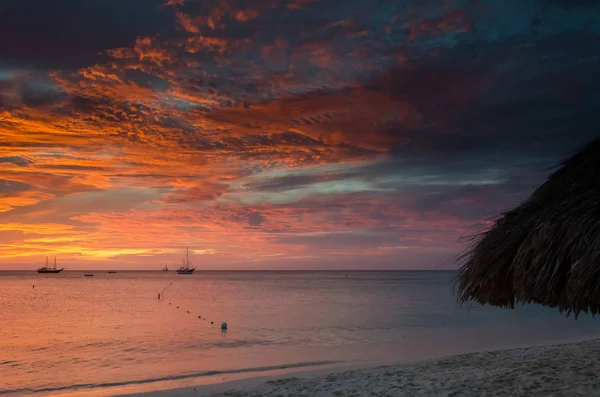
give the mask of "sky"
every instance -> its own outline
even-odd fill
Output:
[[[5,0],[0,3],[0,269],[35,269],[49,256],[68,269],[154,269],[179,265],[185,247],[190,247],[191,261],[200,269],[453,269],[455,256],[467,247],[459,238],[482,230],[503,212],[523,201],[552,171],[554,165],[600,133],[600,4],[595,0],[251,0]]]

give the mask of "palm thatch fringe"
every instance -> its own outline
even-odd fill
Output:
[[[536,303],[551,307],[558,307],[562,312],[578,314],[583,311],[595,314],[600,311],[600,139],[596,139],[562,162],[559,169],[523,203],[497,220],[489,230],[471,237],[469,247],[458,259],[462,265],[457,276],[457,294],[460,302],[471,300],[484,304],[514,308],[516,303]]]

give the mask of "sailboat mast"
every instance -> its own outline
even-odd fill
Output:
[[[54,259],[53,269],[56,270],[56,256]]]

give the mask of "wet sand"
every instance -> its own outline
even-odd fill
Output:
[[[132,395],[138,397],[173,397],[196,396],[228,397],[343,396],[495,396],[600,396],[600,339],[582,342],[465,354],[424,361],[349,370],[326,374],[313,372],[268,380],[257,378],[216,385],[185,388]]]

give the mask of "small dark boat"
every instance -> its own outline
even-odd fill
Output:
[[[56,266],[56,257],[54,258],[54,262],[52,266],[49,264],[48,257],[46,259],[46,266],[43,267],[38,269],[37,270],[38,273],[59,273],[63,270],[65,270],[63,268],[57,269]]]
[[[108,271],[109,274],[114,274],[118,272],[115,271]]]
[[[189,250],[190,249],[186,248],[186,256],[183,260],[183,264],[182,265],[177,271],[178,274],[183,275],[188,275],[193,273],[195,269],[195,268],[191,267],[191,264],[189,258]]]
[[[169,266],[165,265],[162,270],[162,271],[166,272],[169,271],[168,267]]]
[[[95,275],[91,274],[84,274],[85,277],[92,277]]]

